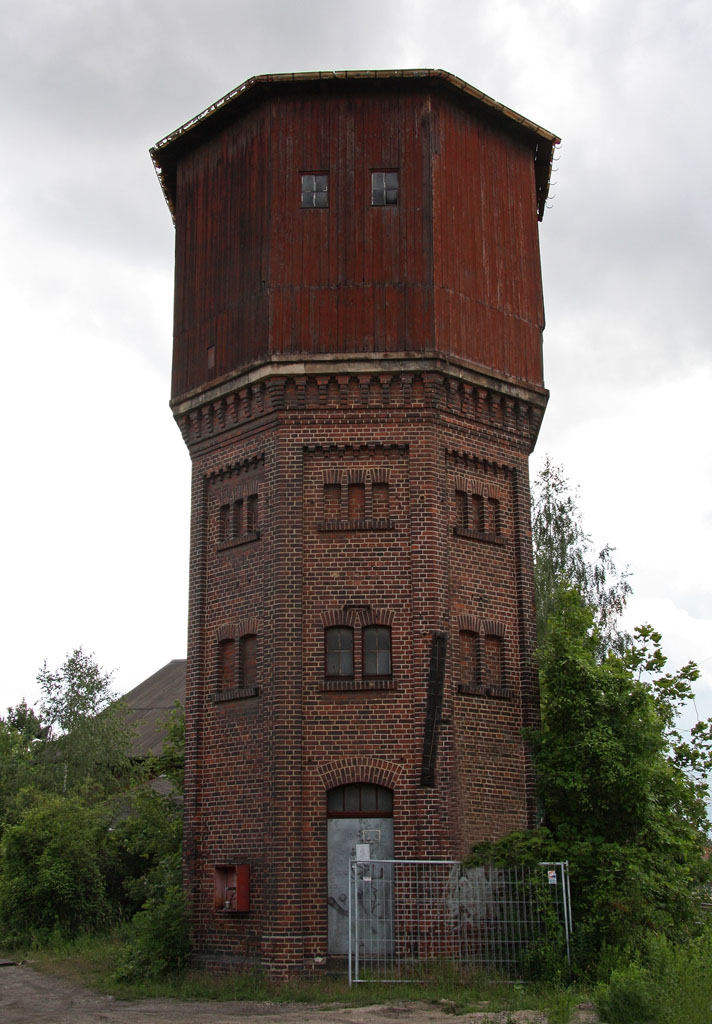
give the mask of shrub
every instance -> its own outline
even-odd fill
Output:
[[[156,867],[149,882],[149,895],[141,909],[133,918],[130,929],[130,936],[122,954],[116,973],[116,979],[120,981],[134,981],[176,972],[184,967],[190,952],[188,920],[185,896],[180,879],[180,854],[172,854],[162,859]]]
[[[26,789],[19,796],[14,811],[14,822],[6,827],[0,845],[0,931],[4,941],[21,944],[46,942],[52,935],[70,938],[82,931],[102,928],[108,924],[111,914],[100,866],[100,851],[107,833],[107,823],[98,809],[86,806],[78,795],[64,796]]]

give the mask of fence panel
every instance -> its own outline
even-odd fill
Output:
[[[570,960],[571,908],[567,862],[548,863],[533,867],[503,868],[484,866],[466,868],[456,861],[356,860],[350,861],[349,898],[349,983],[371,980],[394,981],[419,980],[445,962],[467,970],[478,970],[521,978],[544,942],[550,950],[560,944],[561,954]]]

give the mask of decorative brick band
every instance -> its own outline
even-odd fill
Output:
[[[472,490],[470,485],[477,482],[476,478],[469,475],[471,473],[481,474],[487,477],[491,475],[507,480],[514,472],[514,468],[508,464],[489,459],[484,459],[465,450],[450,448],[445,448],[446,460],[456,467],[460,464],[468,475],[459,474],[456,479],[463,481],[465,486],[456,485],[457,489],[470,490],[471,493],[483,493]],[[497,486],[496,482],[489,478],[481,482],[483,486],[487,486],[491,497],[498,497],[494,490]]]
[[[393,690],[398,689],[398,682],[391,677],[367,677],[369,678],[349,679],[326,679],[321,685],[321,692],[364,691],[387,690]]]
[[[249,458],[229,463],[213,470],[206,475],[206,478],[209,483],[221,482],[232,477],[257,470],[262,467],[265,461],[265,456],[263,452]],[[246,481],[243,487],[247,487],[251,485]],[[245,493],[253,493],[250,491],[245,491]],[[255,489],[258,487],[255,481]]]
[[[212,697],[213,703],[219,703],[259,696],[259,688],[255,686],[243,688],[239,687],[233,687],[229,689],[215,692]]]
[[[395,529],[395,521],[388,518],[345,520],[328,520],[319,524],[318,529],[321,532],[373,531],[390,531]]]
[[[399,763],[376,758],[345,757],[317,766],[317,771],[321,782],[325,790],[354,783],[368,783],[382,786],[394,790],[403,771],[403,765]]]
[[[504,686],[465,684],[460,684],[458,687],[458,693],[468,695],[481,696],[491,698],[506,700],[512,700],[514,696],[514,692],[510,687]]]
[[[414,360],[394,355],[390,360],[379,352],[380,369],[376,372],[368,356],[349,357],[337,368],[329,357],[331,373],[320,372],[313,359],[288,366],[273,358],[267,363],[235,373],[172,401],[174,414],[187,444],[192,444],[268,414],[282,410],[300,410],[430,408],[447,411],[454,416],[509,434],[522,437],[533,449],[548,396],[545,389],[477,370],[466,363],[456,366],[452,358],[445,361],[436,356]]]
[[[360,444],[338,443],[304,445],[303,450],[309,454],[335,454],[339,455],[366,452],[398,451],[406,453],[409,447],[407,443],[390,443],[368,442]],[[344,471],[340,470],[332,482],[337,483],[341,482]],[[371,470],[372,479],[376,482],[376,471]]]
[[[222,541],[217,544],[217,550],[222,551],[237,547],[259,540],[261,535],[260,530],[247,531],[236,538],[226,541]]]

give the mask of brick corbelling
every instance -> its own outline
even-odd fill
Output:
[[[327,412],[408,408],[427,409],[520,438],[531,451],[536,439],[548,396],[545,389],[495,375],[487,374],[450,359],[424,358],[417,360],[390,359],[384,354],[329,365],[332,374],[315,373],[311,364],[293,364],[287,367],[273,361],[260,368],[261,378],[246,384],[252,374],[242,374],[173,401],[171,406],[186,443],[191,448],[199,442],[284,410]],[[390,373],[384,373],[383,362],[393,367]]]

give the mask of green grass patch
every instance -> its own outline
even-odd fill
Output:
[[[115,972],[120,959],[125,932],[119,930],[109,935],[81,937],[72,941],[57,941],[42,950],[12,950],[5,955],[13,959],[27,959],[38,969],[121,999],[131,1000],[155,997],[184,1000],[245,1001],[281,1003],[309,1003],[323,1006],[418,1002],[431,1004],[457,1015],[478,1010],[497,1011],[536,1010],[546,1014],[551,1024],[566,1024],[574,1007],[591,997],[584,991],[571,987],[497,982],[483,975],[474,975],[465,981],[447,967],[420,983],[364,983],[349,987],[345,978],[321,976],[276,982],[258,971],[218,975],[203,971],[187,970],[167,977],[131,982],[116,982]]]

